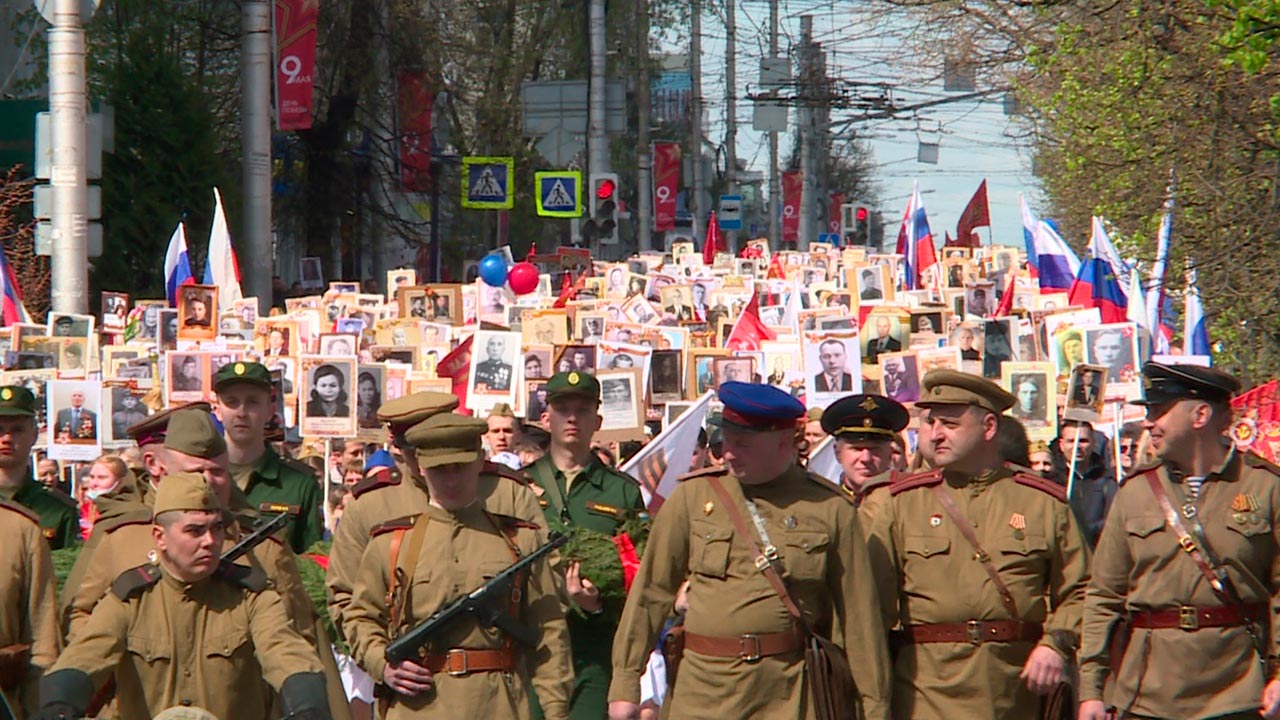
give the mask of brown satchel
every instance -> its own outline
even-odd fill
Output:
[[[31,655],[31,646],[27,644],[16,644],[0,648],[0,690],[11,692],[19,688],[27,673]]]
[[[805,673],[809,696],[817,720],[849,720],[863,717],[859,695],[845,652],[830,640],[817,634],[808,626],[777,571],[778,557],[772,548],[760,548],[758,543],[753,543],[753,550],[757,552],[756,565],[777,593],[796,625],[805,634]],[[718,477],[710,476],[707,481],[722,502],[739,538],[745,543],[757,536],[749,527]]]

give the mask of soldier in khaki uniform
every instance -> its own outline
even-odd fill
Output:
[[[895,629],[893,716],[921,720],[934,718],[1017,719],[1037,717],[1043,696],[1058,689],[1077,642],[1089,554],[1060,487],[1036,476],[1015,474],[1001,463],[997,450],[998,417],[1015,402],[1013,396],[983,378],[951,370],[934,370],[925,376],[920,404],[928,409],[934,462],[939,469],[895,481],[869,539],[888,627]]]
[[[203,476],[193,473],[170,474],[157,492],[152,533],[157,562],[135,568],[118,577],[79,637],[67,649],[41,681],[41,710],[35,720],[82,716],[91,704],[95,685],[114,673],[121,716],[147,719],[174,705],[194,705],[208,709],[217,717],[241,720],[267,719],[270,705],[262,680],[279,691],[284,714],[323,720],[329,717],[321,666],[313,648],[291,628],[280,599],[259,569],[219,563],[228,514]]]
[[[609,716],[613,720],[630,720],[639,717],[640,677],[681,585],[688,579],[685,650],[677,681],[663,710],[672,718],[813,718],[815,712],[805,682],[803,635],[756,561],[777,551],[779,571],[806,624],[842,648],[850,662],[866,718],[889,720],[889,655],[864,538],[853,504],[826,480],[810,474],[798,465],[794,429],[805,408],[787,393],[770,386],[728,382],[720,387],[725,468],[711,468],[685,476],[656,515],[644,555],[615,638]],[[746,524],[752,526],[751,537],[741,537],[713,483],[720,483]]]
[[[1250,453],[1233,450],[1224,436],[1232,421],[1231,397],[1241,386],[1231,375],[1210,368],[1149,363],[1142,370],[1147,429],[1159,461],[1138,469],[1120,486],[1099,539],[1085,605],[1081,654],[1081,720],[1100,720],[1111,705],[1121,717],[1236,720],[1280,717],[1280,684],[1273,669],[1280,629],[1275,611],[1280,586],[1280,469]],[[1216,593],[1195,558],[1202,558],[1211,574],[1223,566],[1231,588]],[[1250,624],[1272,669],[1266,673],[1245,623]],[[1168,520],[1161,498],[1165,498],[1181,530]]]
[[[0,691],[16,713],[16,720],[25,718],[24,709],[36,706],[36,682],[41,674],[54,663],[62,646],[54,605],[55,581],[50,550],[41,533],[37,516],[25,507],[4,501],[0,501],[0,562]]]
[[[43,535],[53,550],[76,545],[80,542],[79,518],[76,503],[60,490],[46,488],[31,476],[31,452],[38,437],[38,431],[33,414],[12,411],[16,408],[34,413],[35,396],[23,386],[2,386],[0,390],[0,407],[10,408],[11,412],[0,418],[0,437],[7,436],[7,441],[0,442],[0,500],[6,500],[28,508],[38,516]]]
[[[335,531],[326,578],[330,616],[339,630],[343,625],[341,618],[349,601],[361,558],[373,528],[389,520],[426,510],[429,506],[429,493],[423,480],[414,449],[428,437],[420,434],[415,427],[432,416],[451,412],[459,403],[457,396],[435,392],[419,392],[383,403],[378,412],[379,419],[387,424],[393,447],[402,454],[396,470],[384,468],[354,487],[353,494]],[[521,477],[503,466],[485,463],[482,468],[479,493],[486,509],[490,512],[544,524],[536,497],[524,484]]]
[[[232,477],[252,506],[284,505],[298,508],[298,513],[290,522],[287,536],[294,553],[304,553],[323,536],[322,489],[310,466],[279,456],[267,443],[267,426],[274,413],[270,373],[263,364],[255,362],[235,362],[223,365],[213,379],[213,387],[217,400],[214,410],[224,426]]]
[[[825,433],[836,437],[835,455],[843,470],[841,489],[851,498],[858,510],[859,520],[864,533],[869,534],[880,508],[887,499],[889,484],[898,477],[892,467],[894,440],[909,422],[909,414],[906,408],[892,399],[880,395],[860,394],[841,398],[828,407],[820,419]]]
[[[363,555],[351,600],[344,616],[344,631],[357,662],[379,682],[387,718],[453,718],[520,719],[531,716],[527,687],[533,685],[548,720],[565,720],[573,675],[566,626],[550,557],[534,564],[522,588],[516,586],[509,614],[541,636],[537,648],[526,648],[495,628],[485,628],[468,616],[446,630],[443,638],[418,661],[389,663],[384,656],[390,640],[466,594],[541,544],[545,533],[538,524],[488,511],[478,494],[483,464],[481,438],[487,428],[485,421],[445,412],[424,420],[414,428],[418,465],[432,499],[421,513],[376,527]]]

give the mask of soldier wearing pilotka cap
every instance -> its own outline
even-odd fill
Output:
[[[1231,399],[1241,386],[1235,378],[1214,368],[1148,363],[1142,369],[1144,420],[1158,461],[1136,469],[1118,489],[1094,554],[1093,575],[1086,598],[1081,653],[1081,720],[1098,720],[1111,707],[1127,718],[1235,719],[1280,717],[1280,684],[1275,673],[1278,631],[1275,608],[1280,592],[1280,554],[1276,534],[1280,524],[1280,470],[1252,453],[1233,448],[1226,436],[1232,425]]]

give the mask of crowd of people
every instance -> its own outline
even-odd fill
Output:
[[[959,249],[945,258],[944,287],[917,288],[902,276],[902,258],[829,248],[706,259],[681,246],[659,254],[542,277],[537,288],[417,284],[410,269],[389,272],[385,296],[347,282],[257,316],[255,299],[219,300],[226,288],[186,285],[170,303],[111,298],[100,318],[52,313],[47,324],[12,327],[0,397],[0,697],[17,720],[98,717],[259,718],[852,718],[1280,718],[1275,601],[1280,585],[1280,469],[1230,438],[1240,382],[1193,356],[1152,356],[1146,329],[1038,290],[1015,249]],[[325,568],[325,600],[317,605],[302,580],[304,562]],[[513,573],[504,572],[564,533],[571,543]],[[70,574],[57,586],[52,551],[78,547]],[[583,538],[604,538],[605,559],[585,549]]]

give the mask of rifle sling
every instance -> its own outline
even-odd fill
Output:
[[[568,524],[569,520],[567,509],[567,501],[563,492],[555,477],[554,466],[549,455],[533,464],[529,469],[535,480],[541,484],[546,492],[550,502],[555,508],[561,520]],[[553,469],[548,471],[548,466]]]
[[[1001,578],[997,569],[991,561],[989,554],[985,551],[967,519],[941,485],[935,485],[930,488],[942,507],[965,539],[976,552],[976,558],[992,580],[1002,604],[1012,620],[1018,620],[1020,616],[1013,595]]]

